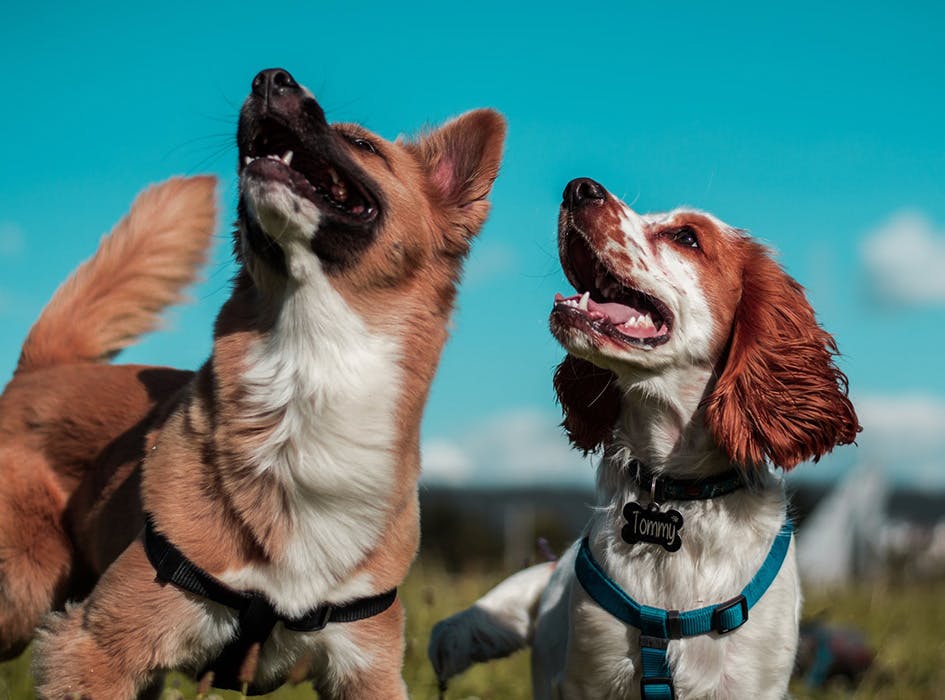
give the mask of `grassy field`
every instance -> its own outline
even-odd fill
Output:
[[[877,584],[830,595],[809,592],[805,607],[805,616],[857,627],[865,633],[878,655],[875,666],[856,690],[840,686],[813,693],[798,682],[791,687],[795,698],[810,700],[842,698],[925,700],[945,697],[945,581],[933,584]],[[408,612],[407,649],[404,674],[412,699],[433,700],[439,697],[435,679],[426,657],[427,634],[435,621],[467,605],[503,577],[499,574],[452,576],[428,562],[419,561],[401,592]],[[449,700],[517,700],[531,697],[527,651],[507,659],[476,667],[451,683],[446,696]],[[0,666],[0,700],[31,700],[33,696],[28,675],[28,657]],[[166,688],[164,700],[194,699],[194,684],[174,676]],[[279,700],[315,700],[315,691],[301,686],[284,688],[266,697]],[[235,700],[240,694],[218,692],[222,700]]]

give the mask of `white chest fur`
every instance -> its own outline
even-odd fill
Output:
[[[619,509],[626,500],[641,499],[635,489],[611,495],[612,505],[596,514],[590,529],[592,550],[614,581],[640,603],[667,609],[691,610],[727,600],[738,594],[756,572],[770,549],[771,539],[783,524],[784,502],[779,488],[756,493],[745,490],[723,497],[728,500],[723,508],[719,499],[672,504],[685,515],[681,550],[669,554],[656,545],[627,545],[620,536]],[[775,581],[753,609],[745,626],[725,635],[706,635],[670,642],[668,653],[678,696],[698,698],[783,698],[795,652],[799,595],[793,544]],[[595,673],[579,673],[579,678],[592,678],[596,690],[608,697],[606,688],[624,687],[636,690],[636,655],[628,653],[627,627],[609,615],[580,591],[573,614],[574,636],[568,662],[569,670],[599,664],[602,657],[610,662]],[[582,684],[568,672],[568,684]]]
[[[287,295],[273,331],[250,351],[244,378],[248,406],[258,415],[280,415],[279,424],[254,454],[259,472],[267,472],[282,482],[289,496],[291,526],[284,558],[270,565],[249,567],[228,573],[222,578],[230,585],[264,591],[284,614],[300,614],[319,602],[341,601],[375,592],[366,576],[351,580],[350,572],[377,541],[385,521],[387,499],[394,477],[395,411],[401,384],[398,345],[393,339],[371,333],[362,320],[334,288],[317,261],[309,253],[303,284],[297,284]]]

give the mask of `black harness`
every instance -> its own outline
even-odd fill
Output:
[[[387,610],[396,600],[396,588],[375,596],[357,599],[343,605],[324,604],[316,607],[300,617],[290,618],[277,613],[271,602],[262,593],[238,591],[227,586],[191,562],[165,537],[156,530],[149,514],[146,518],[144,543],[145,551],[161,582],[170,583],[188,592],[233,609],[238,612],[238,629],[236,637],[224,647],[218,656],[197,673],[198,679],[211,670],[214,674],[213,686],[221,689],[242,690],[242,684],[238,678],[240,668],[253,645],[264,643],[278,622],[282,622],[287,630],[302,632],[313,632],[321,630],[330,622],[353,622],[369,618]],[[249,695],[262,692],[250,685]]]

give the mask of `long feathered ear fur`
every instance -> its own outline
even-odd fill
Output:
[[[745,240],[746,252],[743,264],[742,297],[736,310],[727,359],[721,375],[706,404],[706,422],[718,443],[736,463],[746,466],[761,465],[767,460],[787,471],[806,459],[816,460],[836,446],[852,443],[861,428],[847,393],[847,378],[833,362],[837,349],[833,338],[820,327],[800,285],[786,274],[761,245]]]
[[[615,375],[610,371],[568,354],[556,369],[554,376],[554,387],[564,415],[563,426],[573,446],[582,450],[585,455],[596,450],[608,441],[612,435],[620,411],[620,397]]]

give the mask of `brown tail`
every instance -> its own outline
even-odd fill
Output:
[[[68,363],[106,361],[158,325],[160,313],[165,307],[181,300],[183,287],[194,281],[210,246],[215,228],[215,177],[203,176],[190,178],[174,178],[148,189],[138,196],[130,211],[102,241],[94,256],[83,263],[55,293],[32,328],[23,346],[17,371],[30,371]]]

